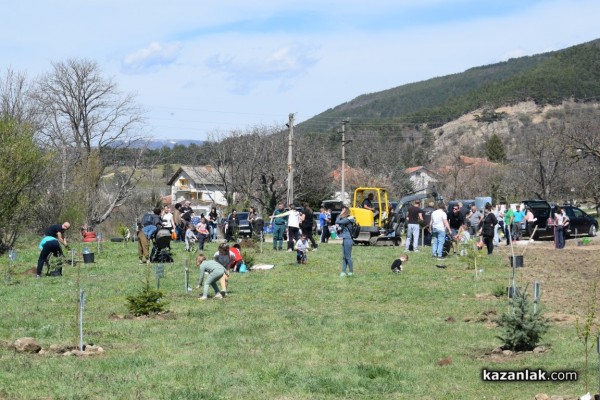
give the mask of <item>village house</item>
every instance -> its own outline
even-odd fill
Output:
[[[227,206],[223,185],[216,171],[210,166],[181,166],[167,183],[171,188],[171,199],[173,204],[179,202],[190,200],[193,204],[195,208],[209,209],[213,206],[220,208]]]
[[[438,182],[439,176],[437,173],[423,166],[415,166],[417,167],[406,168],[405,171],[413,185],[414,189],[414,194],[428,193],[430,188]]]

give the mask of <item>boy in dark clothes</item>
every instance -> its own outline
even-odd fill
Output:
[[[394,261],[391,266],[391,270],[395,273],[399,273],[403,270],[402,265],[403,263],[407,262],[409,258],[407,254],[402,254],[399,259],[394,260]]]

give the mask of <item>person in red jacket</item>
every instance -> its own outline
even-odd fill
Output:
[[[237,243],[230,248],[230,252],[231,252],[235,255],[233,263],[232,261],[231,269],[235,272],[239,272],[239,268],[240,266],[243,262],[243,258],[241,254],[241,249],[240,245]]]

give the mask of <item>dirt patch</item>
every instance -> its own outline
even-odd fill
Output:
[[[577,239],[568,240],[565,248],[560,250],[555,249],[552,241],[537,241],[529,245],[514,247],[515,255],[524,255],[524,268],[516,268],[516,282],[519,287],[524,287],[528,284],[528,293],[531,297],[533,293],[533,282],[537,280],[541,283],[541,304],[547,315],[554,322],[565,324],[574,324],[577,316],[582,317],[593,295],[593,282],[600,280],[600,238],[596,237],[586,246],[577,246]],[[496,251],[504,256],[507,269],[507,278],[510,274],[508,256],[510,253],[510,247],[502,246]],[[600,298],[600,288],[596,301]]]
[[[479,357],[479,359],[484,361],[499,362],[505,362],[510,361],[521,358],[525,355],[535,354],[540,355],[546,353],[550,349],[545,346],[538,346],[530,351],[514,351],[506,349],[502,347],[498,347],[492,350],[485,351],[483,356]]]
[[[483,311],[483,312],[476,316],[468,316],[463,319],[464,322],[470,322],[483,323],[491,327],[496,327],[497,325],[495,322],[498,316],[497,311],[492,309],[492,310]]]
[[[109,315],[109,319],[114,320],[144,320],[148,319],[159,320],[174,320],[178,318],[175,313],[167,310],[163,312],[146,315],[136,316],[132,314],[120,314],[112,313]]]

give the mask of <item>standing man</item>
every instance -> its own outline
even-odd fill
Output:
[[[506,206],[506,210],[504,214],[504,231],[506,239],[506,244],[507,246],[511,244],[512,240],[511,234],[512,236],[513,229],[512,225],[514,221],[514,212],[508,203]]]
[[[452,244],[453,249],[453,253],[456,254],[457,242],[460,238],[458,236],[458,231],[461,227],[465,221],[463,216],[460,211],[459,205],[460,203],[453,206],[452,213],[448,217],[448,222],[451,230],[451,234],[453,239]]]
[[[281,202],[271,217],[271,222],[273,229],[273,250],[282,250],[282,246],[284,234],[285,227],[288,219],[286,216],[281,216],[281,214],[284,214],[284,207]]]
[[[435,211],[434,202],[429,202],[427,207],[424,208],[423,211],[424,233],[424,245],[431,246],[432,237],[432,233],[430,229],[431,214]]]
[[[181,218],[184,222],[184,225],[191,223],[192,216],[193,214],[193,210],[191,207],[191,201],[187,200],[184,204],[180,209],[181,214]]]
[[[451,229],[448,220],[446,212],[444,210],[444,204],[440,202],[438,205],[438,209],[434,211],[431,215],[431,220],[429,226],[429,228],[432,233],[433,238],[432,243],[432,256],[442,260],[443,256],[443,248],[445,240],[446,232],[451,232]]]
[[[514,224],[513,228],[515,235],[515,240],[520,240],[522,237],[522,233],[521,224],[525,219],[525,212],[520,209],[520,205],[518,203],[516,206],[516,211],[514,212],[513,223]]]
[[[407,252],[410,250],[411,240],[412,239],[413,252],[418,252],[418,244],[420,229],[420,224],[423,220],[423,211],[420,207],[420,200],[415,200],[413,205],[409,207],[407,212],[408,222],[407,233],[406,246],[405,251]]]
[[[475,204],[474,203],[471,207],[471,211],[468,215],[469,225],[469,232],[472,237],[476,236],[479,231],[479,227],[483,219],[483,215],[477,208]]]

